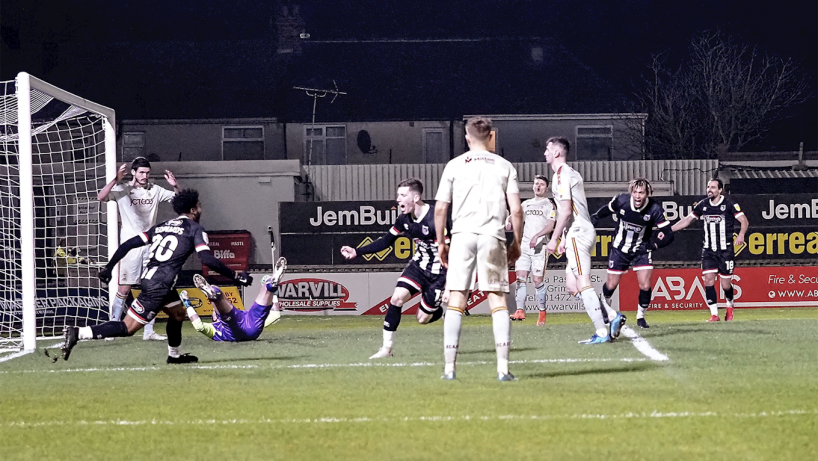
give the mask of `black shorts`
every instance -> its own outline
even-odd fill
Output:
[[[160,311],[165,307],[170,307],[181,303],[179,296],[175,289],[175,280],[169,284],[166,282],[153,283],[149,280],[143,278],[142,283],[142,290],[138,297],[131,305],[129,312],[130,315],[143,325],[148,323],[153,320]]]
[[[712,273],[716,272],[723,276],[732,276],[735,266],[733,249],[723,250],[717,250],[703,249],[702,254],[702,273]]]
[[[632,266],[634,271],[649,269],[653,269],[652,259],[652,255],[650,251],[638,251],[634,253],[625,253],[616,248],[612,247],[608,263],[608,273],[621,274],[627,272],[628,268]]]
[[[445,289],[446,277],[446,273],[444,269],[441,274],[432,274],[422,269],[413,261],[408,264],[399,278],[396,285],[407,289],[412,296],[421,291],[421,302],[419,306],[420,310],[428,314],[432,313],[439,309],[442,301],[442,295]]]

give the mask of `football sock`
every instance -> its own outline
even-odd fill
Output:
[[[123,295],[117,292],[114,300],[111,306],[111,311],[110,320],[114,320],[116,321],[121,320],[122,313],[127,296],[127,294]]]
[[[180,355],[179,348],[178,346],[174,347],[168,346],[168,355],[171,357],[179,357]]]
[[[517,287],[515,291],[515,297],[517,309],[525,309],[525,301],[527,294],[527,287],[525,281],[521,281],[517,280]]]
[[[383,332],[383,342],[382,349],[392,350],[396,333],[395,331],[391,331],[384,329]]]
[[[617,316],[618,312],[611,307],[611,298],[616,289],[609,289],[606,282],[602,288],[602,294],[605,302],[601,306],[605,311],[602,316],[609,322]]]
[[[212,339],[215,334],[215,329],[211,323],[207,323],[203,322],[193,307],[187,307],[186,310],[191,323],[196,331],[197,331]]]
[[[450,373],[455,371],[455,364],[459,343],[459,339],[462,321],[463,309],[450,306],[449,307],[444,318],[444,362],[445,360],[444,374]]]
[[[641,319],[644,318],[644,314],[649,307],[651,296],[651,290],[640,290],[638,298],[639,306],[638,305],[637,319]]]
[[[390,303],[384,319],[383,326],[384,330],[395,331],[397,330],[401,320],[401,312],[402,308],[394,305]]]
[[[144,326],[143,333],[143,339],[150,337],[155,331],[154,330],[154,325],[155,319],[150,322]]]
[[[717,297],[715,286],[705,286],[705,299],[709,309],[710,309],[711,315],[718,316]]]
[[[428,323],[432,323],[438,320],[442,317],[444,312],[444,308],[442,307],[438,307],[438,309],[433,312],[431,317]]]
[[[601,337],[607,336],[607,328],[603,317],[602,310],[598,297],[593,287],[589,286],[581,289],[579,294],[584,305],[586,311],[593,323],[597,335]]]
[[[109,321],[107,322],[89,327],[81,327],[79,330],[79,339],[100,339],[110,337],[128,336],[127,329],[124,321]]]
[[[730,288],[722,290],[724,291],[724,292],[727,303],[727,307],[733,308],[733,302],[734,290],[731,284]]]
[[[546,303],[547,289],[546,285],[543,281],[541,284],[535,287],[536,293],[536,299],[537,305],[539,310],[544,311],[546,310]]]
[[[182,337],[182,322],[169,318],[166,326],[168,346],[177,348],[181,345]]]
[[[510,337],[510,328],[511,322],[507,308],[504,306],[492,309],[492,322],[497,359],[497,372],[503,374],[508,374]]]

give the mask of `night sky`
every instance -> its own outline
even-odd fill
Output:
[[[274,33],[272,19],[279,4],[298,4],[312,40],[399,38],[553,37],[585,64],[627,93],[645,72],[652,53],[668,52],[672,60],[682,60],[691,37],[699,31],[719,29],[747,44],[760,46],[760,50],[796,59],[809,78],[813,96],[808,103],[792,112],[793,119],[777,124],[763,147],[781,150],[795,150],[802,139],[809,149],[816,149],[818,57],[818,3],[814,1],[662,0],[563,0],[515,1],[491,0],[416,2],[385,0],[275,2],[254,0],[211,1],[199,0],[175,0],[164,2],[141,0],[91,1],[1,0],[2,44],[0,51],[0,80],[10,80],[20,71],[27,71],[69,91],[94,85],[95,79],[105,79],[106,75],[92,74],[64,76],[53,68],[62,43],[123,42],[125,48],[153,41],[203,41],[264,39]],[[140,93],[140,88],[115,88],[115,94],[93,94],[97,102],[115,107],[122,92]],[[59,75],[59,81],[49,79],[49,75]],[[151,118],[163,118],[160,112]]]

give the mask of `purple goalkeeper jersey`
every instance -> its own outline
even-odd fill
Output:
[[[236,342],[249,341],[257,339],[263,330],[265,321],[270,311],[272,306],[263,306],[255,302],[250,309],[245,312],[234,307],[229,315],[220,315],[215,309],[213,312],[213,326],[215,330],[213,341],[219,341]]]

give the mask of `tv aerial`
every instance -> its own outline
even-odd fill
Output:
[[[333,80],[334,89],[321,89],[296,86],[292,89],[304,91],[308,97],[312,97],[313,101],[311,125],[311,133],[315,133],[315,122],[317,102],[318,98],[324,98],[331,94],[332,98],[330,104],[334,103],[338,95],[346,95],[347,93],[339,90],[336,82]],[[314,140],[308,140],[309,148],[307,156],[307,172],[306,176],[307,194],[309,196],[313,194],[310,190],[311,184],[310,177],[310,169],[312,162],[312,156]]]

